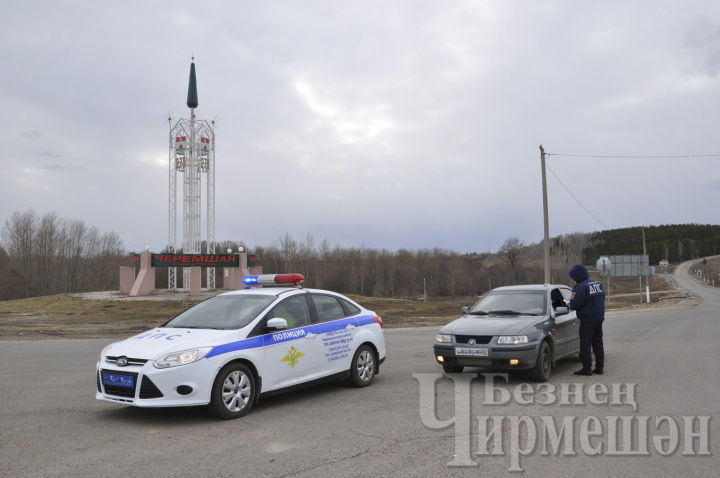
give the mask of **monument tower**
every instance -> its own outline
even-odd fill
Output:
[[[198,120],[195,116],[195,110],[198,106],[197,83],[193,56],[191,64],[187,98],[187,107],[191,110],[189,119],[181,118],[172,125],[172,118],[167,118],[170,126],[169,145],[169,198],[168,221],[168,252],[172,253],[177,252],[176,210],[177,194],[177,177],[181,174],[183,189],[183,226],[182,247],[183,253],[196,254],[215,254],[215,144],[214,121]],[[203,173],[206,180],[206,195],[204,199],[206,207],[206,228],[205,251],[202,251],[201,213],[203,200],[201,187]],[[170,268],[168,272],[168,289],[177,291],[177,268]],[[215,268],[207,268],[207,277],[206,284],[208,289],[215,289]],[[190,267],[183,269],[183,289],[189,289],[190,279]]]

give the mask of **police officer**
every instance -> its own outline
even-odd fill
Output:
[[[600,283],[589,278],[587,269],[581,264],[575,264],[569,272],[570,277],[576,282],[568,308],[576,310],[577,316],[580,321],[579,335],[580,341],[580,353],[583,365],[582,369],[575,372],[575,375],[589,375],[593,373],[602,375],[604,370],[604,361],[603,334],[602,327],[605,309],[604,300],[604,291]],[[592,369],[591,347],[595,357],[595,370]]]

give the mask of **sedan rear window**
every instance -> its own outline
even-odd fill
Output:
[[[177,328],[238,329],[247,325],[275,300],[276,296],[266,295],[248,295],[217,296],[200,303],[183,312],[168,322],[165,327]]]
[[[341,305],[335,297],[326,295],[311,294],[311,296],[317,313],[319,322],[324,322],[336,320],[345,317],[345,312]]]

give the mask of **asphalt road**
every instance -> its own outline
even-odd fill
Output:
[[[427,476],[443,474],[463,476],[489,476],[507,474],[511,464],[512,425],[503,422],[504,455],[478,456],[483,447],[478,436],[482,416],[528,416],[540,423],[541,417],[549,417],[559,425],[564,417],[598,417],[602,424],[612,422],[614,417],[649,418],[648,456],[611,456],[610,433],[591,439],[603,447],[597,457],[584,452],[580,426],[570,443],[575,455],[543,455],[539,437],[534,451],[520,459],[526,476],[716,476],[719,460],[713,456],[683,456],[683,416],[710,416],[709,449],[717,446],[720,411],[720,292],[691,282],[680,269],[677,273],[678,283],[705,298],[699,306],[610,316],[605,323],[606,375],[576,378],[572,373],[580,365],[574,361],[560,361],[549,383],[558,388],[608,384],[636,384],[637,411],[629,405],[592,404],[583,393],[583,404],[524,405],[513,399],[507,404],[491,404],[485,395],[489,388],[487,376],[472,380],[470,409],[456,418],[457,424],[440,430],[424,426],[420,417],[418,373],[440,373],[430,351],[435,329],[399,329],[386,331],[389,356],[373,386],[358,390],[339,384],[320,386],[266,399],[246,417],[231,421],[218,421],[201,409],[139,409],[95,401],[94,367],[100,349],[111,340],[0,341],[0,475],[5,476],[309,476]],[[668,416],[680,426],[678,451],[662,457],[653,446],[653,437],[666,436],[668,427],[655,431],[656,417]],[[454,416],[454,383],[443,377],[429,403],[434,400],[440,419]],[[511,375],[509,383],[501,383],[496,387],[513,393],[527,381],[523,375]],[[446,465],[457,452],[458,458],[476,462],[477,467],[457,468]],[[547,401],[548,397],[531,384],[533,401]],[[521,426],[522,446],[531,440]],[[456,447],[456,430],[469,429],[469,435],[461,433]],[[462,377],[478,377],[466,372]]]

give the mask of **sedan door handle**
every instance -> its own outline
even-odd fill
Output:
[[[305,335],[305,339],[308,340],[314,339],[318,335],[311,332]]]

